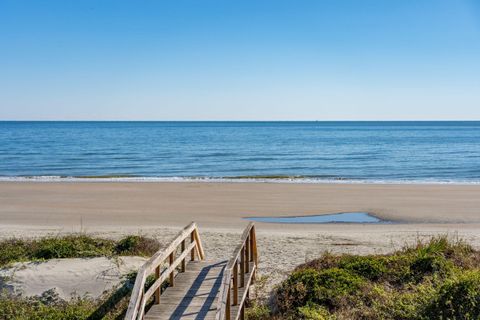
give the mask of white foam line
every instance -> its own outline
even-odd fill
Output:
[[[415,180],[347,180],[312,178],[284,178],[280,179],[276,178],[228,178],[200,177],[97,177],[99,178],[84,177],[40,176],[4,176],[0,178],[0,182],[180,182],[217,183],[269,183],[312,184],[416,184],[420,185],[424,184],[467,185],[480,185],[480,181],[452,180],[437,180],[433,179]]]

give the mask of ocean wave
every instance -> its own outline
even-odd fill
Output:
[[[380,179],[352,179],[336,177],[289,176],[278,176],[274,175],[258,176],[215,177],[184,177],[180,176],[174,177],[134,176],[53,176],[0,176],[0,182],[187,182],[210,183],[270,183],[313,184],[411,184],[419,185],[424,184],[468,185],[480,185],[480,180],[460,180],[420,179],[394,179],[390,180]]]

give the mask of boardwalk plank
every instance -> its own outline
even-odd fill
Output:
[[[182,273],[178,273],[175,278],[175,286],[167,288],[162,294],[160,300],[160,304],[152,306],[147,312],[145,316],[146,320],[163,319],[179,320],[200,319],[210,320],[215,318],[218,292],[222,279],[226,261],[218,262],[198,261],[196,262],[190,262],[187,267],[187,271]]]

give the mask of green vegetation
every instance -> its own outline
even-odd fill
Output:
[[[344,319],[409,319],[416,320],[439,319],[480,319],[480,253],[462,241],[448,241],[447,237],[436,237],[425,243],[420,242],[414,246],[405,248],[390,255],[379,255],[363,256],[326,254],[319,258],[299,266],[274,292],[273,303],[254,304],[252,309],[247,311],[248,319],[254,320],[267,319],[307,319],[311,320]]]
[[[126,278],[123,284],[111,292],[105,294],[102,298],[95,300],[87,298],[75,297],[68,301],[62,301],[54,291],[48,291],[39,297],[24,298],[20,297],[13,297],[5,293],[0,293],[0,319],[25,320],[81,320],[86,319],[90,320],[103,319],[107,320],[120,319],[124,319],[127,310],[131,292],[135,281],[136,273],[131,273]],[[147,278],[145,289],[146,290],[152,285],[155,280],[153,276]]]
[[[83,258],[104,256],[109,257],[132,255],[149,257],[159,250],[160,244],[155,240],[143,236],[129,235],[117,241],[93,237],[83,234],[41,238],[31,240],[9,239],[0,241],[0,267],[5,267],[14,262],[46,260],[56,258]],[[136,273],[132,273],[127,276],[122,285],[100,298],[95,300],[83,297],[74,297],[69,301],[65,301],[59,298],[55,291],[47,291],[42,296],[25,298],[20,296],[13,296],[5,292],[0,292],[0,319],[13,319],[17,320],[36,319],[60,320],[67,319],[123,319],[129,302],[131,291],[135,281]],[[146,289],[154,282],[154,275],[147,278]]]
[[[29,319],[34,320],[47,319],[51,320],[60,319],[88,319],[93,310],[97,307],[96,303],[90,300],[77,298],[69,302],[58,301],[54,303],[46,303],[40,299],[27,299],[7,297],[6,295],[0,295],[0,315],[6,319],[26,320]],[[115,315],[103,317],[106,319],[115,319]]]
[[[156,240],[140,236],[135,236],[131,235],[124,238],[117,242],[109,239],[96,238],[83,234],[54,237],[47,237],[33,240],[9,239],[0,241],[0,268],[15,262],[46,260],[56,258],[80,258],[106,256],[108,257],[115,256],[133,255],[142,256],[152,256],[159,248],[159,244]]]

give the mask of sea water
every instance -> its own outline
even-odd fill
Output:
[[[83,179],[169,181],[270,181],[274,182],[423,183],[480,183],[480,122],[14,122],[2,121],[0,125],[0,180],[35,179],[44,180]]]

